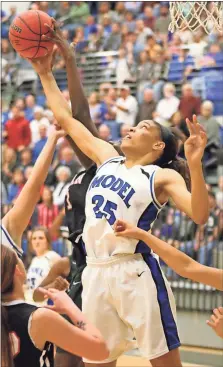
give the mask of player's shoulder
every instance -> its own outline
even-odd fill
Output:
[[[52,250],[48,251],[46,255],[44,256],[50,260],[55,261],[61,259],[61,256],[56,252]]]
[[[176,171],[172,169],[166,168],[162,168],[158,170],[157,171],[155,178],[155,181],[156,185],[162,185],[169,184],[173,182],[177,183],[183,180],[182,176]]]
[[[118,155],[115,156],[110,158],[105,161],[99,166],[98,167],[96,173],[98,173],[102,168],[104,169],[108,167],[110,168],[110,166],[116,163],[117,164],[121,164],[125,162],[126,158],[122,156]]]

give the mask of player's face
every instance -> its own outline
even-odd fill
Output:
[[[32,237],[31,241],[32,247],[36,255],[39,256],[43,255],[48,249],[48,243],[44,232],[42,231],[35,231],[32,235]]]
[[[161,140],[160,137],[160,131],[157,125],[151,120],[142,120],[136,127],[132,127],[127,135],[123,139],[121,144],[121,148],[124,153],[127,157],[129,152],[135,151],[137,155],[143,156],[151,152],[152,152],[154,146],[157,142]]]

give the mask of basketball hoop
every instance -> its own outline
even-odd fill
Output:
[[[188,29],[194,31],[202,27],[208,35],[213,31],[223,32],[223,2],[219,1],[209,2],[210,1],[202,2],[190,1],[186,2],[174,1],[170,3],[170,10],[171,22],[169,26],[169,31],[174,32],[178,30],[183,30]]]

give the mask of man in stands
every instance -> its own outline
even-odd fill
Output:
[[[182,118],[185,119],[187,118],[192,119],[193,114],[199,115],[200,113],[201,100],[200,97],[196,97],[193,92],[193,88],[192,88],[191,84],[187,83],[182,86],[182,96],[180,100],[179,110],[180,110]]]

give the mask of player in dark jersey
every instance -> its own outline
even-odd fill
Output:
[[[79,310],[65,292],[61,292],[55,289],[43,290],[41,291],[54,302],[54,306],[48,306],[49,309],[36,307],[25,302],[23,287],[26,277],[26,272],[23,263],[18,257],[15,251],[6,246],[2,245],[1,250],[1,301],[2,323],[2,337],[1,366],[6,367],[51,367],[54,365],[53,358],[53,344],[57,345],[70,352],[80,356],[86,356],[97,359],[98,358],[102,359],[108,356],[108,351],[105,343],[99,331],[92,325],[88,321]],[[73,325],[60,316],[59,313],[66,313],[72,321]]]

